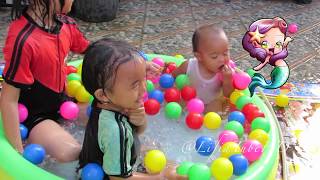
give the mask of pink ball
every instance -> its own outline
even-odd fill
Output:
[[[20,123],[24,122],[26,120],[28,116],[28,111],[25,105],[24,105],[20,103],[18,103],[18,107],[19,119]]]
[[[238,143],[239,141],[237,134],[233,131],[227,130],[222,131],[219,135],[219,138],[218,138],[220,146],[221,146],[226,143],[229,142],[233,142]]]
[[[152,81],[153,84],[157,84],[159,82],[160,78],[160,76],[158,76],[154,78],[147,78],[147,79]]]
[[[67,120],[73,120],[77,119],[79,112],[79,108],[77,104],[71,101],[67,101],[63,103],[60,107],[60,113],[63,118]]]
[[[228,65],[232,68],[234,69],[236,66],[235,62],[233,60],[229,60],[229,61]]]
[[[153,63],[158,64],[160,67],[164,67],[165,64],[163,59],[162,59],[158,57],[154,58],[152,60]]]
[[[148,93],[146,91],[143,96],[143,102],[147,101],[148,99]]]
[[[242,152],[245,157],[250,161],[248,162],[253,162],[259,159],[263,152],[263,147],[261,143],[256,140],[247,140],[242,146]]]
[[[295,23],[291,23],[293,24],[289,24],[288,28],[288,32],[291,34],[295,34],[298,30],[298,25]]]
[[[203,101],[197,98],[194,98],[190,100],[187,105],[187,108],[190,114],[192,112],[197,113],[202,113],[204,110],[204,105]]]
[[[234,73],[233,76],[233,82],[234,88],[241,90],[243,90],[247,88],[251,81],[251,77],[246,73]]]

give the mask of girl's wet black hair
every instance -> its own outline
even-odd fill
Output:
[[[120,41],[107,38],[104,38],[93,43],[89,46],[84,57],[82,68],[82,81],[85,88],[92,96],[96,90],[101,88],[105,91],[109,91],[112,92],[112,88],[114,84],[117,71],[120,65],[137,58],[140,57],[138,50],[133,47],[124,41]]]
[[[52,0],[13,0],[13,3],[11,13],[11,19],[14,20],[20,18],[24,11],[30,6],[30,8],[33,8],[33,10],[38,9],[43,9],[42,13],[40,14],[36,14],[37,18],[40,18],[38,19],[42,20],[42,25],[44,26],[46,25],[45,20],[50,14],[50,4]],[[64,5],[64,0],[60,0],[61,10]],[[55,12],[55,7],[53,7],[53,12]],[[55,14],[52,14],[53,17],[55,17]]]

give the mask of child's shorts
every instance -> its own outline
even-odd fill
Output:
[[[28,110],[28,117],[23,123],[28,129],[29,134],[33,128],[37,125],[43,121],[48,119],[56,122],[61,123],[59,111],[61,104],[65,101],[70,100],[74,100],[63,93],[57,93],[45,87],[41,84],[39,82],[35,82],[31,88],[27,89],[21,90],[20,95],[19,102],[26,106]]]

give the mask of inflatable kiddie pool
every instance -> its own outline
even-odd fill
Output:
[[[265,117],[270,123],[269,139],[266,145],[264,146],[263,153],[260,159],[251,164],[245,174],[236,178],[234,175],[232,179],[243,180],[259,180],[274,179],[276,175],[279,159],[279,149],[280,143],[279,130],[274,116],[272,111],[258,96],[254,95],[252,98],[252,102],[265,114]],[[57,176],[31,163],[26,160],[19,154],[14,150],[5,138],[2,121],[0,118],[0,179],[10,180],[13,179],[21,180],[19,179],[28,180],[38,179],[53,180],[59,180],[63,178]],[[171,56],[152,54],[148,54],[148,60],[152,59],[155,57],[159,57],[163,59],[167,62],[175,62],[179,66],[183,62],[183,58],[179,58]],[[77,66],[82,63],[79,61],[75,61],[70,63],[70,65]],[[151,119],[155,117],[159,119],[165,119],[158,117],[163,113],[161,113],[153,117],[149,116],[147,117]]]

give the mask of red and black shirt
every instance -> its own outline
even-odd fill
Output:
[[[21,17],[10,24],[7,37],[3,51],[6,64],[4,69],[3,76],[5,82],[16,87],[21,89],[20,93],[19,102],[25,105],[28,109],[29,114],[26,123],[31,123],[37,119],[41,118],[50,119],[58,119],[56,115],[62,102],[65,100],[64,87],[66,78],[65,65],[65,59],[70,51],[78,53],[84,53],[88,46],[89,42],[78,29],[76,23],[72,18],[62,15],[56,17],[57,26],[56,31],[50,33],[45,29],[39,26],[25,13]]]
[[[21,17],[10,24],[7,37],[3,51],[6,63],[3,75],[5,81],[9,84],[22,89],[29,87],[36,81],[55,92],[59,93],[63,91],[66,77],[66,73],[64,68],[65,60],[70,50],[77,53],[84,53],[89,44],[89,42],[83,35],[78,28],[74,20],[68,16],[62,15],[57,16],[56,20],[60,27],[55,33],[49,33],[41,27],[39,27],[25,12]]]

